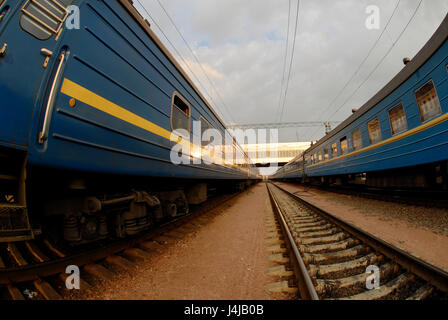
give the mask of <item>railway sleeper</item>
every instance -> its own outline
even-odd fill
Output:
[[[339,231],[340,233],[340,229],[336,227],[334,227],[332,228],[320,231],[310,232],[298,232],[297,235],[299,238],[304,239],[321,237],[325,237],[333,235],[338,233]]]
[[[6,298],[8,299],[20,301],[21,300],[25,300],[25,298],[18,288],[12,285],[7,285],[6,288],[8,297]]]
[[[312,212],[309,213],[305,215],[298,215],[294,214],[292,217],[293,219],[300,220],[314,219],[321,218],[321,216]]]
[[[111,269],[115,269],[122,270],[129,272],[135,271],[137,267],[137,265],[129,260],[117,255],[113,255],[106,257],[105,262],[106,263],[111,266]]]
[[[365,273],[360,273],[360,274],[338,279],[317,279],[317,284],[315,288],[320,297],[343,297],[352,296],[361,293],[366,290],[366,281],[369,274]],[[394,273],[395,273],[398,266],[392,263],[388,262],[387,263],[380,265],[380,279],[386,279],[390,277]]]
[[[62,298],[59,294],[49,283],[42,279],[38,279],[33,282],[34,286],[39,292],[46,300],[62,300]]]
[[[114,277],[113,273],[100,264],[91,264],[84,266],[83,271],[85,271],[88,275],[94,279],[100,280],[103,281],[109,281]]]
[[[295,223],[301,224],[302,223],[310,223],[317,222],[321,220],[321,218],[316,216],[311,216],[310,214],[310,216],[298,218],[296,217],[292,217],[289,219]]]
[[[308,210],[304,210],[304,209],[298,206],[296,206],[296,203],[292,203],[288,200],[290,199],[284,199],[280,202],[287,204],[287,205],[285,208],[285,210],[291,213],[291,217],[299,217],[297,218],[307,217],[311,216],[313,213]]]
[[[49,259],[39,248],[38,248],[34,242],[26,241],[25,240],[25,245],[31,255],[32,255],[33,259],[40,263],[42,263],[50,260]]]
[[[313,217],[307,217],[304,219],[298,219],[294,217],[290,216],[286,216],[285,218],[288,222],[297,224],[306,223],[312,223],[317,221],[319,220]]]
[[[406,299],[409,300],[422,300],[427,298],[432,295],[435,290],[435,289],[431,284],[427,283],[426,283],[418,289],[410,296]]]
[[[299,248],[300,252],[305,253],[323,253],[343,250],[354,246],[359,244],[360,242],[359,240],[352,238],[348,238],[341,241],[333,243],[316,245],[300,245]]]
[[[331,264],[325,265],[321,265],[309,264],[308,270],[311,277],[315,278],[328,279],[334,279],[341,278],[358,274],[365,272],[367,266],[375,264],[381,262],[384,258],[376,253],[371,253],[364,256],[353,260],[340,263]]]
[[[376,289],[365,291],[361,293],[354,295],[342,298],[339,299],[343,300],[376,300],[392,298],[401,289],[409,285],[412,280],[414,280],[415,276],[407,272],[402,274],[397,277]]]
[[[17,244],[12,243],[8,243],[8,245],[7,250],[15,263],[19,266],[24,266],[28,265],[28,263],[23,256],[16,245]]]
[[[340,232],[330,236],[314,238],[306,238],[304,239],[300,238],[296,238],[296,243],[299,245],[309,245],[326,244],[340,241],[345,239],[349,237],[346,233],[342,232]]]
[[[315,219],[304,221],[298,221],[294,219],[286,219],[286,221],[290,224],[298,226],[300,226],[312,224],[318,223],[322,220],[320,219]]]
[[[304,223],[297,226],[297,227],[304,228],[318,227],[324,225],[328,224],[329,223],[325,220],[323,219],[316,222],[308,223]]]
[[[62,258],[66,257],[67,254],[63,252],[58,248],[55,247],[48,239],[44,239],[43,243],[45,244],[46,248],[52,252],[55,255],[60,258]]]
[[[327,253],[314,254],[306,253],[303,254],[302,257],[305,263],[310,264],[320,264],[318,265],[330,264],[338,262],[344,262],[369,253],[372,252],[370,248],[362,244],[361,244],[354,247],[344,250]]]
[[[323,231],[327,229],[332,227],[332,224],[328,223],[326,224],[320,225],[316,227],[308,227],[296,226],[292,226],[292,230],[300,233],[301,232],[305,233],[308,232],[314,232]]]
[[[122,253],[123,257],[135,263],[145,261],[145,260],[149,260],[151,258],[151,254],[141,249],[137,248],[131,248],[127,249]]]

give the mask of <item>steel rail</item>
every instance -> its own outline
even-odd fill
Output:
[[[293,269],[297,279],[298,279],[298,285],[301,298],[305,300],[320,300],[314,286],[313,282],[308,272],[304,262],[295,242],[287,223],[284,217],[282,210],[269,187],[267,183],[267,187],[273,209],[278,218],[283,233],[288,240],[286,244],[290,252],[294,255],[295,259],[290,259],[293,265]]]
[[[448,292],[448,272],[445,271],[423,260],[418,258],[407,252],[359,228],[354,225],[343,220],[316,206],[296,195],[282,188],[276,184],[272,183],[271,184],[292,198],[306,206],[329,221],[333,223],[354,237],[360,240],[377,251],[403,267],[405,269],[431,284],[443,292]]]

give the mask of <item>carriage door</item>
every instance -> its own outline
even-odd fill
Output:
[[[58,80],[55,76],[60,69],[64,60],[64,51],[58,48],[58,39],[64,26],[64,22],[68,15],[66,8],[73,0],[0,0],[0,146],[12,147],[16,149],[27,150],[30,143],[30,133],[35,106],[47,106],[52,84]],[[0,242],[9,242],[33,239],[33,233],[29,220],[26,199],[26,154],[22,152],[13,152],[8,148],[0,148]]]
[[[46,84],[53,82],[55,73],[63,60],[63,51],[56,52],[59,37],[68,14],[66,9],[74,0],[29,0],[25,1],[9,0],[0,0],[0,130],[0,144],[23,149],[27,148],[34,106],[38,100],[39,93],[43,90],[48,90]]]

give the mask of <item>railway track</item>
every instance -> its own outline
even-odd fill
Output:
[[[429,264],[363,231],[358,228],[335,217],[276,185],[271,183],[266,183],[273,208],[277,216],[278,223],[286,241],[290,258],[299,286],[299,294],[302,299],[328,299],[373,300],[388,299],[395,300],[448,299],[448,273]],[[376,275],[370,272],[376,271]]]
[[[92,283],[111,280],[115,273],[125,271],[135,271],[137,263],[150,258],[150,252],[164,243],[181,238],[195,228],[206,223],[216,215],[213,210],[226,203],[241,193],[218,196],[193,209],[191,214],[174,219],[140,236],[128,239],[111,241],[82,247],[84,249],[79,249],[57,246],[47,239],[41,239],[16,243],[10,243],[0,244],[0,300],[22,300],[26,299],[45,300],[58,300],[73,293],[66,289],[65,282],[67,277],[66,270],[67,266],[74,265],[81,269],[81,290],[89,290]]]

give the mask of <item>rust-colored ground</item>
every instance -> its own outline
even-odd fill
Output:
[[[202,226],[196,227],[181,238],[152,251],[150,260],[139,264],[139,270],[132,274],[122,274],[115,281],[94,288],[95,293],[80,298],[87,299],[275,299],[288,299],[287,295],[278,294],[274,296],[266,291],[266,285],[276,280],[267,275],[268,268],[273,266],[268,260],[267,247],[265,243],[265,221],[267,210],[269,210],[266,187],[264,183],[260,183],[232,200],[220,209],[220,213]]]
[[[279,185],[291,192],[296,194],[315,205],[344,220],[355,225],[368,232],[442,269],[448,271],[448,210],[444,209],[430,208],[387,202],[328,192],[289,183],[280,183]]]

